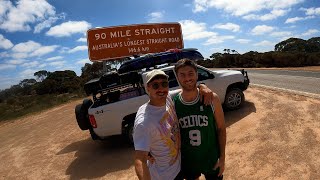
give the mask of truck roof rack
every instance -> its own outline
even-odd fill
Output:
[[[168,63],[168,64],[175,63],[179,60],[183,58],[188,58],[192,60],[201,60],[205,58],[198,52],[196,48],[187,48],[185,49],[171,49],[167,51],[158,53],[151,54],[139,57],[128,61],[122,64],[118,70],[118,73],[124,73],[132,71],[137,71],[145,68],[149,68],[154,67],[157,65]]]

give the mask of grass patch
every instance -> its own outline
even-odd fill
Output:
[[[74,100],[85,97],[84,95],[80,94],[58,94],[60,95],[52,94],[48,94],[44,95],[35,95],[14,97],[10,97],[7,101],[0,103],[0,121],[5,121],[15,119],[32,113],[39,112],[70,101],[70,100]]]

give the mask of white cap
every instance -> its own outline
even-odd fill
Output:
[[[156,69],[155,69],[151,71],[146,74],[146,83],[149,83],[154,77],[158,76],[162,76],[166,78],[170,77],[169,76],[165,74],[162,70]]]

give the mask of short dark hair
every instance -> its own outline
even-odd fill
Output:
[[[194,61],[191,60],[187,58],[185,58],[180,60],[175,64],[175,65],[174,69],[176,73],[177,73],[180,68],[188,66],[192,67],[197,73],[197,67]]]

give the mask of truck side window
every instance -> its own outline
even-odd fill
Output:
[[[168,81],[169,79],[169,88],[175,87],[179,85],[176,78],[174,73],[173,70],[168,70],[170,71],[165,71],[165,73],[169,76]]]
[[[197,68],[198,74],[198,81],[200,81],[204,80],[209,79],[209,75],[208,72],[200,68]]]

